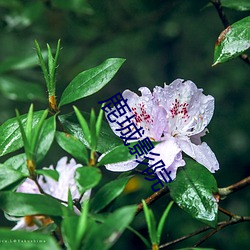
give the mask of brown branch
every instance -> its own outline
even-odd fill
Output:
[[[218,191],[219,195],[223,198],[224,198],[230,194],[234,192],[238,191],[250,185],[250,176],[247,177],[236,183],[224,188],[219,188]]]
[[[235,215],[230,212],[227,210],[221,207],[218,207],[219,212],[220,211],[231,218],[235,216]]]
[[[195,247],[202,243],[203,242],[208,238],[217,232],[226,227],[233,224],[238,224],[238,223],[250,221],[250,217],[245,216],[245,217],[234,215],[230,221],[223,221],[218,223],[218,227],[210,232],[205,236],[198,242],[195,245]],[[208,226],[207,226],[189,234],[181,237],[170,242],[160,245],[159,248],[164,248],[178,243],[194,236],[209,230],[213,229],[212,227]]]
[[[211,0],[211,2],[215,7],[222,22],[225,29],[229,26],[230,26],[230,23],[226,15],[225,14],[225,13],[221,4],[221,1],[219,0]],[[241,54],[239,57],[245,62],[249,65],[250,65],[250,60],[247,54]]]
[[[210,232],[206,235],[193,246],[193,247],[197,247],[198,246],[208,239],[210,237],[219,231],[226,227],[230,225],[237,224],[243,222],[245,222],[250,221],[250,217],[248,216],[236,216],[236,215],[229,221],[225,221],[222,223],[215,229]]]
[[[160,245],[159,248],[164,248],[178,243],[194,236],[204,232],[212,228],[209,226],[206,227],[202,228],[198,230],[187,235],[183,236],[179,238],[164,244]]]
[[[169,193],[169,189],[167,186],[163,188],[153,194],[147,198],[145,200],[146,204],[149,205],[153,203],[158,199],[168,193]],[[143,209],[143,204],[141,203],[137,205],[137,208],[136,215],[140,213]]]

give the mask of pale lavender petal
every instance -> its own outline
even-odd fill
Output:
[[[149,154],[148,156],[154,158],[154,160],[149,160],[149,164],[152,165],[161,160],[163,160],[164,164],[165,164],[165,168],[168,172],[171,171],[170,175],[172,180],[176,179],[176,174],[178,167],[184,166],[185,162],[182,158],[181,150],[176,142],[175,138],[170,137],[166,140],[156,145],[155,149],[151,152],[161,154],[158,156],[154,156]],[[162,170],[158,169],[157,168],[156,172],[160,172]]]
[[[128,104],[132,110],[133,114],[135,115],[135,119],[133,121],[138,127],[142,126],[145,132],[144,135],[141,139],[147,137],[147,136],[155,141],[159,141],[167,124],[166,120],[167,116],[166,110],[158,105],[155,101],[149,89],[145,87],[139,89],[143,95],[139,96],[133,92],[126,90],[123,93],[124,98],[128,99]]]
[[[28,178],[17,188],[16,192],[25,193],[36,194],[40,194],[40,192],[35,182],[32,180]]]
[[[180,147],[183,151],[184,152],[199,163],[204,166],[212,173],[219,169],[219,164],[217,160],[215,155],[207,144],[204,141],[201,145],[197,145],[193,144],[190,140],[179,140],[178,142],[180,146]]]
[[[57,182],[52,179],[48,177],[44,177],[45,181],[46,182],[42,182],[39,178],[39,182],[43,187],[47,187],[45,192],[46,192],[54,197],[62,200],[67,201],[68,197],[68,190],[70,189],[72,196],[73,199],[81,197],[80,196],[80,194],[77,188],[74,177],[76,168],[81,167],[81,165],[76,163],[74,159],[70,160],[68,164],[67,159],[67,157],[62,157],[58,162],[56,168],[59,174],[59,178]]]
[[[197,134],[204,130],[210,121],[212,117],[214,110],[214,98],[208,94],[207,96],[202,93],[203,89],[198,89],[195,84],[191,81],[185,81],[181,79],[177,79],[169,85],[167,85],[163,88],[157,86],[154,90],[153,97],[157,100],[159,105],[163,106],[166,110],[168,114],[169,130],[168,132],[174,136],[179,135],[184,135],[189,136]]]
[[[191,142],[195,144],[196,145],[200,145],[202,143],[201,138],[201,137],[205,136],[208,131],[208,130],[206,127],[204,130],[197,134],[190,137]]]
[[[135,168],[135,167],[140,164],[138,163],[134,160],[130,160],[121,162],[116,163],[108,164],[105,165],[106,169],[114,172],[118,172],[129,171]],[[103,154],[98,158],[98,162],[100,162],[103,157],[108,154],[111,150],[109,150]],[[142,161],[142,159],[140,158],[138,158],[138,161]]]
[[[106,169],[114,172],[120,172],[129,171],[135,168],[140,164],[138,163],[134,160],[128,160],[130,161],[118,162],[120,163],[107,164],[105,165]],[[139,161],[141,160],[139,159],[138,159]]]

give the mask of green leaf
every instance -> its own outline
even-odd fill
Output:
[[[167,184],[170,190],[170,194],[173,199],[178,205],[182,209],[198,220],[212,227],[216,227],[217,223],[218,205],[212,194],[218,192],[217,184],[215,179],[213,175],[203,166],[196,162],[190,159],[185,159],[186,163],[186,166],[178,169],[177,178],[173,181]]]
[[[88,165],[89,162],[88,157],[88,153],[85,145],[75,137],[67,133],[61,132],[56,132],[56,139],[61,148],[63,149],[70,154],[81,163],[84,164]]]
[[[143,200],[142,199],[143,209],[144,213],[148,229],[148,231],[152,245],[157,244],[157,240],[156,223],[155,218],[153,213],[151,209],[149,209],[145,201]]]
[[[92,201],[91,206],[91,207],[94,212],[98,212],[108,205],[109,204],[122,193],[128,181],[132,176],[127,176],[129,177],[120,178],[110,182],[106,184],[101,188],[98,190]]]
[[[244,18],[228,27],[220,34],[216,43],[214,53],[214,62],[213,66],[219,63],[225,62],[240,55],[250,47],[250,16],[249,16],[245,18]]]
[[[160,243],[162,232],[165,222],[166,219],[172,206],[174,202],[172,201],[171,201],[166,208],[162,216],[158,225],[157,232],[157,244],[159,245]]]
[[[94,109],[91,109],[90,118],[90,127],[91,143],[91,149],[95,151],[96,149],[97,138],[96,137],[96,117]]]
[[[82,211],[78,222],[76,235],[77,249],[79,249],[79,247],[81,244],[82,239],[86,232],[87,227],[88,223],[88,219],[89,205],[89,201],[87,200],[85,200],[83,204]]]
[[[66,207],[56,200],[48,196],[36,194],[31,194],[11,192],[1,192],[0,195],[0,208],[7,213],[12,216],[38,215],[41,214],[53,216],[62,216],[63,214],[63,210],[67,208]]]
[[[97,146],[97,152],[103,153],[108,151],[122,143],[122,140],[117,136],[116,136],[110,128],[106,121],[103,121],[102,124],[98,141]],[[65,115],[59,116],[59,119],[63,126],[69,133],[73,135],[81,141],[85,146],[89,148],[89,145],[83,133],[81,128],[78,123],[77,119],[75,118],[74,113],[73,113]],[[88,118],[90,117],[89,114],[85,113],[84,112],[84,116]]]
[[[26,177],[26,176],[19,171],[16,170],[9,167],[5,165],[0,164],[0,190],[1,190],[10,185],[20,180],[20,181]]]
[[[66,245],[67,249],[72,250],[77,250],[77,244],[76,239],[77,227],[79,220],[78,216],[72,216],[68,217],[65,217],[62,223],[62,233],[65,245]]]
[[[35,39],[35,44],[37,55],[41,68],[43,72],[46,84],[48,91],[52,90],[50,88],[50,80],[49,75],[45,62],[44,57],[42,53],[39,45],[37,41]]]
[[[27,176],[29,175],[29,172],[27,168],[26,161],[27,159],[25,153],[21,154],[14,156],[10,158],[4,162],[4,165],[8,166],[10,168],[17,170]]]
[[[14,151],[22,147],[23,143],[21,135],[19,128],[19,125],[16,117],[8,120],[0,126],[0,156],[2,156],[6,154]],[[44,111],[37,111],[39,112],[34,112],[33,117],[33,127],[37,124],[42,115]],[[20,116],[23,125],[24,124],[25,124],[27,118],[27,114]]]
[[[81,126],[82,131],[84,135],[84,137],[85,137],[89,147],[91,147],[91,138],[92,140],[90,130],[88,124],[86,120],[79,110],[78,109],[77,107],[73,106],[74,109],[78,120]]]
[[[46,100],[43,88],[39,85],[34,83],[32,83],[18,79],[17,79],[13,77],[2,76],[1,78],[0,76],[0,93],[10,100],[21,101],[26,101],[24,102],[31,101],[38,101],[42,102]]]
[[[225,7],[233,9],[240,11],[245,11],[250,10],[250,1],[248,0],[236,0],[238,1],[232,0],[221,0],[221,3],[223,7]]]
[[[101,129],[103,116],[104,111],[103,111],[101,108],[97,118],[96,125],[96,137],[97,141],[98,141]]]
[[[54,180],[57,181],[58,181],[59,177],[59,173],[55,170],[49,169],[40,169],[36,170],[36,172],[37,174],[49,177]]]
[[[53,142],[55,136],[56,126],[56,117],[54,116],[44,121],[44,122],[41,133],[39,138],[37,152],[37,161],[39,162],[45,157],[51,146]]]
[[[41,137],[42,132],[44,128],[45,120],[48,114],[48,110],[44,110],[44,111],[41,118],[38,122],[37,124],[32,131],[33,132],[31,140],[31,150],[34,155],[36,152],[36,147],[38,146],[39,142],[39,140]],[[49,145],[50,147],[50,142]],[[54,119],[53,117],[52,119]]]
[[[84,250],[95,249],[100,249],[104,250],[108,249],[114,245],[114,244],[123,232],[128,225],[130,224],[133,219],[134,218],[137,207],[135,206],[127,206],[117,210],[108,216],[104,223],[98,226],[94,227],[93,228],[88,235],[87,240],[86,238],[86,243],[83,248]]]
[[[82,168],[77,168],[75,176],[76,183],[79,191],[82,194],[89,189],[95,187],[100,181],[102,177],[102,175],[100,169],[93,167],[80,167]]]
[[[49,235],[44,234],[35,232],[17,231],[11,231],[6,229],[0,228],[1,241],[0,245],[0,249],[4,250],[5,249],[18,250],[22,249],[23,250],[28,250],[32,249],[41,250],[59,250],[61,249],[53,238]]]
[[[32,53],[33,54],[29,55],[17,57],[10,58],[0,63],[0,73],[2,73],[13,70],[21,70],[29,68],[36,66],[38,66],[37,61],[37,57],[36,55]],[[46,54],[45,51],[41,52],[41,53],[45,58]]]
[[[63,237],[65,244],[68,250],[69,249],[75,250],[80,249],[80,244],[81,246],[82,239],[86,231],[88,222],[87,220],[88,216],[88,201],[84,201],[81,215],[79,216],[75,216],[65,217],[62,223],[62,231]]]
[[[82,72],[75,77],[69,84],[63,92],[59,106],[62,106],[93,94],[97,92],[107,84],[114,76],[125,60],[120,58],[112,58],[106,60],[98,66]]]
[[[128,147],[124,146],[124,144],[123,144],[114,148],[108,152],[105,156],[101,158],[100,162],[98,162],[97,166],[102,166],[107,164],[116,163],[120,162],[121,163],[125,161],[131,160],[135,160],[135,156],[130,154],[129,151]],[[136,144],[139,142],[134,142],[136,143],[131,143],[129,147],[134,147],[132,146]]]

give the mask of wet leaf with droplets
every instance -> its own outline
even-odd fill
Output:
[[[219,36],[215,46],[214,55],[214,62],[213,66],[219,63],[225,62],[240,55],[250,47],[250,16],[249,16],[245,18],[244,18],[228,27],[223,31],[221,33]]]
[[[123,63],[124,63],[125,59],[117,58],[111,58],[106,60],[98,66],[82,72],[79,74],[72,80],[64,91],[61,98],[59,106],[62,106],[66,104],[71,103],[75,101],[95,93],[105,86],[114,76]]]
[[[176,179],[172,182],[168,184],[170,191],[171,196],[178,205],[182,209],[198,220],[212,227],[216,227],[217,221],[218,205],[215,198],[213,194],[217,193],[217,189],[218,190],[216,181],[212,174],[204,167],[198,163],[190,159],[185,159],[186,163],[186,166],[178,169],[177,175]]]

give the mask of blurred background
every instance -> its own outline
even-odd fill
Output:
[[[0,0],[0,124],[15,115],[15,107],[22,113],[26,113],[31,102],[35,103],[35,110],[46,108],[46,90],[42,73],[37,63],[34,40],[38,41],[42,49],[46,50],[46,43],[50,44],[52,48],[56,47],[57,40],[61,39],[62,46],[57,74],[57,94],[58,100],[69,82],[80,72],[98,65],[107,58],[116,57],[126,58],[125,63],[111,82],[98,93],[75,103],[80,109],[88,112],[92,106],[97,112],[100,108],[97,102],[126,89],[137,91],[139,87],[146,86],[152,90],[157,85],[169,84],[176,78],[190,79],[200,88],[204,88],[204,93],[215,97],[216,103],[214,116],[208,128],[210,132],[204,139],[214,151],[220,163],[220,169],[215,175],[219,187],[225,187],[246,177],[250,172],[249,154],[250,150],[250,114],[249,110],[250,102],[249,66],[238,58],[212,68],[214,44],[223,27],[215,9],[211,6],[207,6],[208,1],[156,0],[109,0],[103,1],[91,0]],[[249,223],[243,223],[225,229],[215,235],[202,246],[218,249],[248,249],[250,241],[249,239],[250,227]],[[175,205],[168,218],[162,243],[167,242],[204,226],[203,224],[195,221]],[[152,191],[148,183],[138,177],[131,182],[123,195],[114,206],[136,203],[150,195]],[[249,215],[250,209],[249,200],[250,196],[247,189],[231,195],[219,204],[235,214]],[[145,249],[136,236],[126,232],[112,249]],[[64,153],[54,142],[52,149],[40,167],[56,163]],[[168,197],[162,197],[152,207],[158,219],[169,201]],[[227,9],[226,13],[232,23],[250,14],[249,12],[239,12]],[[136,218],[133,226],[145,235],[147,235],[143,214]],[[197,237],[168,249],[174,249],[193,245],[200,237]],[[118,175],[104,170],[106,178],[113,178]],[[62,113],[72,112],[72,106],[62,107]],[[5,219],[1,215],[1,224],[11,226]],[[220,220],[227,219],[223,215]]]

